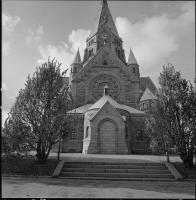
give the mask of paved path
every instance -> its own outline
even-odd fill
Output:
[[[73,153],[61,153],[60,156],[60,160],[65,159],[68,161],[87,161],[91,162],[95,161],[99,162],[108,161],[113,162],[111,161],[124,162],[130,162],[134,163],[139,162],[162,162],[166,161],[166,156],[145,155],[135,155],[137,154],[131,155],[121,155],[95,154],[91,154]],[[174,155],[169,157],[171,162],[175,162],[177,161],[182,162],[179,156],[180,155]],[[52,158],[56,158],[58,154],[54,153],[50,153],[49,157]]]
[[[190,198],[194,199],[195,195],[195,183],[191,182],[170,182],[130,181],[121,181],[91,180],[82,180],[62,179],[26,178],[14,178],[11,177],[7,178],[2,178],[2,198],[9,198],[13,197],[18,198],[53,198],[57,197],[72,198],[178,198],[176,199]]]

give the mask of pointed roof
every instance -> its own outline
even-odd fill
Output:
[[[105,95],[101,98],[90,107],[89,106],[88,110],[96,109],[100,109],[107,101],[111,103],[110,104],[116,109],[119,109],[128,111],[131,114],[145,114],[143,115],[147,114],[141,111],[125,105],[121,104],[120,104],[113,99],[110,96],[106,95]]]
[[[107,104],[113,111],[115,113],[124,121],[125,121],[127,120],[123,118],[120,114],[115,108],[116,107],[112,107],[114,106],[107,100],[100,108],[94,115],[90,120],[91,122],[104,108],[104,106],[105,108]]]
[[[111,14],[107,3],[107,0],[102,0],[101,3],[101,5],[97,15],[95,19],[94,24],[92,28],[91,32],[88,38],[89,39],[95,34],[96,34],[101,27],[102,25],[106,23],[109,28],[111,29],[112,33],[118,37],[119,37],[117,30],[115,25]]]
[[[93,105],[91,104],[87,104],[85,105],[84,105],[75,109],[72,110],[66,113],[70,114],[75,114],[75,113],[79,114],[83,114]]]
[[[79,49],[78,50],[73,60],[72,64],[81,64],[81,59]]]
[[[157,90],[156,86],[155,85],[149,76],[147,77],[140,77],[140,90],[142,90],[144,92],[146,88],[147,86],[153,94],[156,94]]]
[[[133,64],[137,64],[138,65],[137,61],[133,53],[131,47],[130,50],[128,61],[128,65]]]
[[[146,89],[142,96],[140,100],[140,102],[143,101],[148,100],[152,100],[157,99],[155,95],[150,91],[148,87],[146,87]]]
[[[72,80],[73,81],[75,81],[79,76],[80,78],[81,73],[87,69],[88,69],[88,68],[92,62],[92,60],[99,58],[99,57],[104,50],[107,50],[110,54],[111,52],[111,56],[115,56],[113,57],[117,59],[116,60],[120,62],[123,67],[124,65],[124,70],[126,70],[126,71],[130,76],[130,78],[132,81],[139,82],[139,80],[133,73],[130,67],[127,67],[123,61],[122,63],[122,60],[107,46],[109,45],[104,44],[106,45],[104,45],[98,50],[96,54],[91,57],[84,63],[83,62],[83,67],[76,75]]]
[[[124,110],[130,113],[131,114],[135,115],[139,114],[141,116],[149,116],[148,114],[144,112],[133,108],[125,105],[124,104],[120,104],[118,103],[109,96],[108,95],[104,95],[103,97],[98,100],[98,101],[93,104],[87,104],[83,106],[79,107],[68,112],[68,114],[85,114],[86,111],[92,110],[96,110],[101,108],[106,104],[104,103],[109,102],[115,109],[119,109]]]

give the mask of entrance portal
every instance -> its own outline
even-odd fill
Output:
[[[116,129],[114,124],[110,121],[105,121],[101,124],[100,129],[100,143],[99,141],[100,147],[100,153],[103,154],[115,154],[116,141],[115,136],[116,138]]]

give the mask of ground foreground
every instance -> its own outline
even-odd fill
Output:
[[[60,197],[69,198],[181,198],[193,198],[194,200],[195,194],[195,182],[169,182],[137,181],[118,181],[84,180],[59,179],[45,178],[17,178],[9,177],[2,179],[2,198],[7,198],[11,197],[20,198],[56,198],[54,197],[62,198]]]
[[[49,158],[46,163],[47,164],[41,165],[38,164],[35,155],[34,157],[32,156],[36,153],[34,152],[33,151],[31,157],[20,157],[22,158],[12,157],[8,158],[4,155],[1,159],[2,161],[1,163],[3,176],[10,175],[18,175],[41,176],[51,176],[59,162],[59,160],[57,160],[57,154],[55,153],[50,153]],[[133,163],[142,162],[162,162],[166,161],[166,157],[164,156],[146,155],[112,155],[90,154],[68,153],[61,153],[60,159],[62,160],[73,161],[82,161],[93,162],[93,161],[97,162],[101,161],[102,162],[107,161],[116,162],[114,161],[121,162],[135,162]],[[174,155],[169,158],[171,162],[185,179],[195,179],[195,172],[194,168],[190,169],[185,167],[182,162],[178,155]]]
[[[4,156],[1,160],[2,172],[3,175],[21,175],[40,176],[52,176],[53,173],[55,169],[59,162],[59,160],[55,159],[48,159],[46,163],[47,164],[39,165],[37,162],[36,158],[29,158],[23,157],[19,158],[15,157],[8,157]]]
[[[58,161],[55,160],[57,155],[56,153],[51,153],[48,162],[49,166],[46,171],[46,166],[37,166],[34,159],[31,159],[34,165],[29,165],[30,161],[26,163],[26,169],[25,173],[20,167],[13,166],[17,163],[13,159],[12,163],[7,162],[2,171],[3,175],[2,184],[2,197],[5,198],[51,198],[59,197],[70,198],[181,198],[179,199],[190,198],[194,199],[195,195],[195,184],[192,178],[192,182],[166,181],[162,182],[158,181],[117,181],[95,180],[86,180],[60,179],[51,178],[51,175]],[[98,161],[131,162],[135,163],[150,162],[162,162],[166,161],[166,156],[142,155],[107,155],[73,154],[69,154],[61,154],[60,159],[68,161],[92,161],[90,162]],[[10,174],[30,174],[34,173],[36,175],[50,175],[49,178],[21,177],[6,177],[9,171],[13,172]],[[169,159],[173,163],[177,163],[181,162],[179,156],[173,156]],[[18,166],[22,163],[18,160]],[[11,168],[5,168],[5,166],[9,167]],[[37,168],[34,171],[33,168]],[[190,177],[188,176],[184,178]]]

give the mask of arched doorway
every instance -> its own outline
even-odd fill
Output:
[[[116,150],[116,126],[114,122],[109,120],[105,120],[100,124],[99,129],[99,139],[100,153],[103,154],[114,154],[116,153],[115,148]]]

